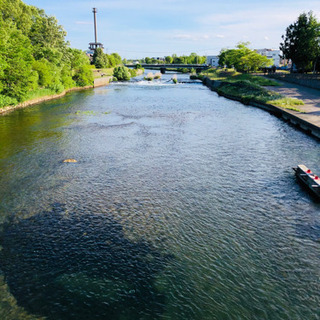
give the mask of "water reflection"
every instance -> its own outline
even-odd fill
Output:
[[[52,211],[39,214],[27,219],[8,222],[1,236],[1,244],[3,248],[1,255],[1,268],[4,273],[11,292],[17,300],[18,304],[31,313],[45,316],[49,319],[145,319],[156,318],[163,312],[164,302],[164,295],[155,283],[157,278],[169,260],[169,256],[162,254],[147,242],[142,240],[136,243],[130,241],[125,237],[121,226],[109,215],[86,212],[68,212],[61,204],[55,204]]]

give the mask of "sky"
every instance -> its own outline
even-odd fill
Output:
[[[281,38],[290,24],[296,21],[300,13],[312,11],[319,21],[320,19],[320,0],[315,1],[297,0],[240,0],[159,0],[155,1],[139,0],[23,0],[24,3],[44,9],[47,15],[55,16],[68,34],[66,38],[70,43],[71,47],[86,50],[89,42],[94,42],[93,17],[92,8],[97,7],[98,42],[102,42],[107,53],[118,52],[122,58],[133,59],[138,59],[146,57],[161,57],[174,54],[181,55],[188,55],[193,52],[202,55],[217,55],[222,48],[234,48],[239,41],[250,42],[249,48],[254,49],[270,48],[278,49]]]

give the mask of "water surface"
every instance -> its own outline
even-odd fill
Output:
[[[48,319],[277,319],[319,319],[320,204],[296,182],[291,168],[302,162],[320,174],[320,147],[317,141],[265,112],[218,96],[199,83],[186,83],[175,85],[170,80],[173,74],[166,74],[160,82],[137,81],[129,83],[114,83],[107,87],[69,94],[64,98],[13,112],[0,118],[0,189],[1,254],[0,267],[6,284],[2,288],[16,300],[16,305],[0,302],[0,312],[8,319],[18,319],[12,316],[14,308]],[[78,163],[62,163],[67,158],[75,158]],[[179,80],[187,80],[187,76],[178,75]]]

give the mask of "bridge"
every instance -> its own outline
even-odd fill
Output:
[[[203,64],[140,64],[142,68],[160,70],[161,72],[162,73],[166,73],[164,72],[168,69],[176,69],[183,68],[189,69],[189,72],[191,69],[195,69],[197,73],[209,68],[210,66],[211,65]],[[129,68],[132,68],[136,66],[135,64],[126,64],[125,66]]]

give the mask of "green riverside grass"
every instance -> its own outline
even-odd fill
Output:
[[[28,93],[25,100],[30,100],[40,98],[45,96],[49,96],[57,94],[57,92],[55,90],[47,88],[43,88],[32,91],[28,92]]]
[[[274,105],[283,108],[293,110],[299,112],[304,112],[296,106],[304,105],[304,101],[293,98],[289,98],[275,92],[263,88],[263,86],[279,86],[277,82],[260,76],[256,76],[248,74],[241,74],[232,69],[217,69],[219,70],[210,69],[201,73],[200,78],[205,76],[213,80],[222,81],[221,85],[217,88],[217,92],[223,94],[240,98],[241,102],[248,104],[252,101]]]

